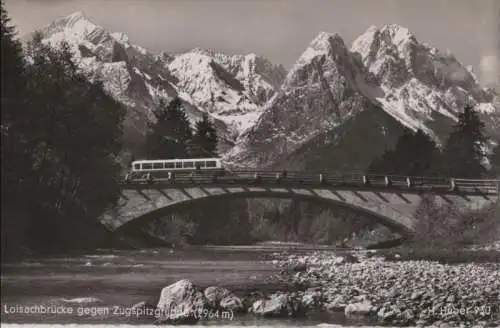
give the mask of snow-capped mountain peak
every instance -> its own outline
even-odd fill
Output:
[[[485,113],[495,111],[491,105],[492,95],[483,89],[478,83],[477,77],[448,51],[443,52],[428,44],[418,42],[415,36],[407,29],[398,25],[386,25],[379,29],[372,26],[352,43],[351,51],[360,56],[365,67],[372,75],[381,92],[371,98],[383,105],[384,110],[396,118],[407,127],[414,130],[421,128],[439,141],[438,133],[427,126],[442,120],[443,116],[456,121],[458,112],[467,104],[472,104]]]
[[[109,93],[116,99],[124,104],[128,109],[125,124],[125,137],[132,143],[139,147],[146,130],[148,121],[154,120],[153,112],[161,100],[168,103],[175,97],[180,97],[183,101],[191,124],[201,118],[202,111],[209,113],[218,128],[222,142],[232,144],[241,132],[245,130],[256,121],[265,102],[272,97],[281,84],[285,74],[283,67],[272,64],[266,59],[254,54],[242,55],[228,55],[211,50],[198,48],[178,54],[163,52],[155,56],[139,45],[132,43],[126,34],[119,32],[111,33],[91,21],[81,12],[76,12],[68,16],[55,21],[41,30],[42,42],[58,47],[63,42],[67,43],[74,55],[74,60],[80,70],[91,80],[100,79]]]
[[[302,54],[292,69],[292,71],[298,69],[303,66],[308,64],[316,57],[324,55],[328,55],[330,53],[338,50],[345,51],[345,45],[343,39],[337,34],[333,34],[324,32],[320,32],[313,40],[308,47]]]
[[[407,29],[395,23],[390,25],[386,25],[379,29],[374,26],[369,27],[368,30],[352,42],[351,51],[359,54],[364,65],[368,67],[373,74],[378,75],[383,71],[387,69],[388,61],[392,61],[396,65],[404,65],[407,70],[412,70],[412,51],[417,42],[416,37]]]
[[[119,32],[113,32],[115,33],[111,33],[111,36],[117,40],[118,42],[126,44],[130,42],[130,41],[127,35],[123,33]]]
[[[381,34],[387,34],[392,39],[394,44],[398,45],[403,44],[409,42],[416,42],[415,36],[406,28],[400,25],[396,24],[389,24],[391,25],[386,25],[381,28],[380,31]]]
[[[43,36],[50,36],[54,37],[54,35],[59,33],[61,38],[72,40],[71,39],[81,40],[85,39],[95,44],[101,42],[103,38],[107,37],[107,34],[103,28],[95,24],[88,19],[83,12],[77,11],[72,14],[57,20],[43,29]]]
[[[153,112],[161,100],[168,102],[175,97],[181,97],[191,122],[197,121],[203,112],[207,112],[215,122],[220,135],[226,147],[232,147],[225,157],[231,161],[258,166],[267,165],[317,143],[334,142],[323,137],[347,126],[356,126],[357,117],[363,117],[363,129],[374,123],[373,135],[391,130],[387,125],[374,121],[381,119],[393,126],[423,130],[439,142],[446,130],[436,127],[449,126],[456,120],[458,112],[467,104],[475,105],[480,111],[490,135],[500,137],[500,97],[492,90],[485,90],[479,85],[474,73],[451,55],[418,41],[407,28],[394,24],[378,28],[373,26],[353,42],[349,50],[340,35],[321,32],[314,38],[288,73],[283,68],[254,53],[231,55],[207,49],[197,48],[180,53],[162,52],[155,57],[144,48],[134,43],[123,33],[110,33],[90,20],[80,11],[54,22],[41,31],[43,41],[57,46],[61,41],[67,42],[74,53],[75,63],[90,80],[100,79],[109,93],[128,108],[125,124],[125,143],[141,149],[148,122],[154,119]]]
[[[266,75],[275,73],[279,75],[279,67],[260,65],[266,61],[253,54],[232,56],[206,49],[196,48],[175,56],[166,57],[165,63],[170,71],[178,80],[177,87],[193,101],[196,105],[207,110],[211,115],[227,124],[234,138],[255,123],[256,119],[260,116],[262,106],[274,93],[281,81],[274,81]]]
[[[83,20],[89,21],[86,17],[84,13],[81,11],[77,11],[73,13],[64,18],[67,22],[67,24],[68,26],[73,24],[78,21]]]
[[[322,32],[315,37],[287,75],[280,93],[267,104],[262,115],[254,127],[245,134],[227,155],[228,160],[258,166],[274,164],[294,155],[307,157],[304,149],[319,149],[317,144],[329,143],[322,136],[334,134],[339,129],[350,129],[358,123],[368,130],[373,128],[366,126],[367,117],[376,117],[396,130],[402,127],[414,130],[421,129],[441,145],[448,130],[467,103],[473,105],[480,111],[490,136],[500,139],[500,110],[497,96],[486,90],[482,89],[474,75],[450,53],[444,53],[433,47],[419,42],[408,29],[396,24],[392,24],[378,28],[373,26],[354,41],[349,51],[339,35]],[[381,125],[379,130],[384,132],[384,138],[374,129],[372,137],[386,139],[387,126]],[[383,124],[373,120],[372,125]],[[383,151],[385,145],[381,144],[379,150]]]

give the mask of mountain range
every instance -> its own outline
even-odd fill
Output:
[[[181,53],[162,52],[156,55],[133,43],[122,33],[111,33],[87,19],[80,11],[54,22],[40,31],[43,41],[56,46],[62,41],[68,42],[74,53],[75,63],[90,80],[101,79],[107,92],[127,107],[125,126],[125,144],[131,153],[140,153],[149,121],[154,121],[153,112],[160,100],[169,101],[178,96],[183,102],[193,124],[205,111],[213,119],[221,137],[220,151],[228,165],[251,167],[284,167],[294,169],[364,169],[371,160],[393,145],[405,129],[422,129],[440,145],[466,104],[474,105],[478,110],[494,143],[500,141],[500,96],[495,90],[482,88],[474,73],[450,54],[418,41],[410,31],[400,25],[387,25],[379,28],[371,27],[348,47],[339,34],[319,33],[289,71],[256,54],[229,55],[206,49],[195,49]]]

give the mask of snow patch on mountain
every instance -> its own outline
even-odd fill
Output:
[[[79,69],[91,80],[101,80],[109,93],[127,107],[125,130],[144,137],[148,121],[154,121],[153,112],[161,100],[167,102],[179,96],[184,102],[192,126],[206,111],[214,121],[223,140],[227,141],[227,147],[237,144],[224,156],[230,162],[256,166],[266,165],[293,152],[320,135],[338,128],[361,113],[377,106],[411,130],[422,129],[437,141],[442,142],[441,126],[457,120],[458,114],[466,104],[474,105],[480,112],[489,133],[500,140],[500,98],[494,89],[482,89],[473,71],[461,63],[449,52],[443,52],[419,41],[407,28],[392,24],[379,28],[372,26],[347,48],[339,35],[322,32],[315,37],[288,73],[284,69],[253,53],[242,55],[230,55],[204,49],[196,49],[176,54],[163,52],[155,56],[142,47],[132,43],[124,33],[111,33],[91,22],[80,11],[53,23],[40,31],[44,42],[57,46],[63,41],[69,44]]]
[[[253,125],[262,112],[262,105],[275,93],[275,89],[281,81],[277,81],[276,85],[272,85],[272,78],[266,79],[265,73],[273,74],[273,70],[279,71],[279,67],[270,64],[259,72],[259,61],[265,61],[254,54],[231,56],[202,49],[194,49],[181,54],[171,56],[161,55],[168,61],[166,64],[169,70],[177,79],[177,87],[190,96],[196,106],[203,108],[215,118],[225,122],[234,138]]]
[[[468,103],[478,109],[490,135],[495,138],[500,137],[500,109],[497,96],[494,92],[483,89],[478,83],[476,76],[449,52],[442,52],[432,46],[418,42],[415,36],[406,28],[393,24],[378,28],[373,26],[353,42],[349,51],[345,48],[342,38],[337,34],[320,33],[305,50],[287,75],[279,92],[264,106],[263,113],[252,128],[242,135],[235,146],[225,157],[228,162],[241,163],[253,166],[267,166],[292,154],[302,146],[311,142],[323,142],[316,137],[333,131],[366,110],[374,110],[379,107],[403,126],[413,130],[421,129],[439,144],[443,143],[447,130],[458,119],[458,115]]]
[[[404,125],[413,130],[422,129],[439,142],[439,138],[429,125],[435,118],[437,113],[454,120],[466,104],[474,105],[484,114],[497,116],[499,109],[492,105],[491,100],[492,96],[479,86],[476,76],[450,53],[443,53],[427,44],[419,43],[414,35],[406,28],[394,24],[384,26],[378,30],[374,25],[352,43],[351,50],[354,54],[360,56],[362,62],[382,90],[384,94],[371,98],[382,104],[383,109],[397,119]]]
[[[67,43],[74,55],[74,60],[78,67],[91,81],[98,80],[102,81],[106,90],[116,99],[127,107],[125,130],[133,130],[134,138],[145,135],[147,123],[155,120],[153,113],[160,101],[168,102],[178,95],[184,102],[192,125],[201,118],[203,112],[207,112],[215,122],[222,139],[232,143],[245,130],[252,126],[260,115],[262,106],[275,92],[280,86],[285,74],[284,69],[254,54],[242,55],[228,55],[200,49],[195,49],[185,53],[173,55],[163,52],[156,56],[150,53],[144,48],[131,42],[126,34],[118,32],[110,33],[92,22],[81,11],[57,20],[40,30],[43,42],[59,48],[62,42]]]
[[[320,33],[303,53],[287,75],[281,88],[276,95],[272,97],[264,107],[263,112],[253,127],[241,136],[234,148],[226,154],[225,160],[235,163],[239,162],[252,166],[266,166],[297,149],[300,145],[313,139],[323,132],[336,128],[344,122],[369,106],[368,101],[353,82],[361,72],[349,54],[342,39],[336,34]]]
[[[231,127],[236,136],[243,129],[249,120],[251,125],[253,122],[249,118],[247,114],[258,111],[259,107],[246,96],[243,87],[229,76],[224,76],[220,69],[212,58],[204,54],[196,52],[192,53],[187,53],[176,57],[167,67],[178,80],[177,87],[187,93],[193,99],[196,105],[205,108],[211,114],[224,121],[227,125]]]

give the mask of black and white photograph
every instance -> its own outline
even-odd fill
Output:
[[[121,327],[269,327],[366,328],[399,327],[475,328],[500,327],[500,0],[1,0],[1,325],[6,328]]]

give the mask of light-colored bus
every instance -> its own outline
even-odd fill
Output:
[[[176,171],[205,170],[222,170],[222,163],[220,158],[195,158],[193,159],[177,159],[155,160],[137,160],[132,162],[132,172],[143,172],[172,171]]]

